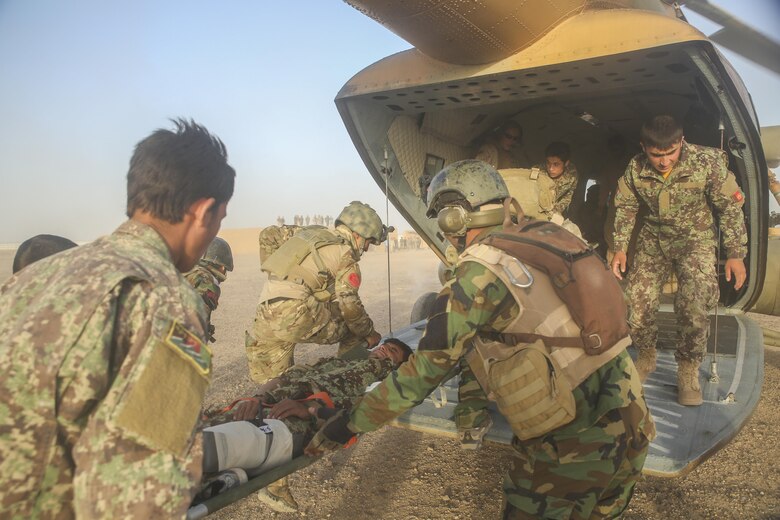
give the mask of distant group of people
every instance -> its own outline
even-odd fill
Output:
[[[322,215],[316,214],[312,216],[295,214],[293,218],[293,226],[301,226],[316,225],[329,227],[333,221],[333,218],[329,215],[324,216]],[[286,221],[284,216],[277,216],[277,226],[284,226]]]
[[[377,429],[421,401],[445,380],[460,372],[462,384],[456,420],[465,440],[478,443],[491,424],[485,410],[490,395],[513,430],[513,458],[505,484],[504,518],[601,518],[621,516],[629,502],[655,432],[641,383],[655,369],[657,334],[655,316],[661,284],[670,271],[681,282],[675,305],[681,324],[677,350],[679,402],[688,406],[702,403],[698,372],[707,339],[707,311],[716,302],[714,208],[724,235],[726,279],[741,287],[745,279],[746,237],[740,190],[721,151],[686,143],[674,118],[660,115],[643,124],[640,136],[643,152],[632,159],[616,187],[613,273],[599,261],[577,263],[581,281],[597,277],[602,290],[585,302],[558,291],[564,273],[547,272],[557,260],[529,261],[523,242],[549,252],[572,248],[591,260],[589,248],[562,229],[577,179],[568,145],[551,142],[536,170],[551,181],[541,207],[550,210],[541,221],[524,218],[498,169],[513,167],[508,150],[523,137],[519,124],[506,124],[477,159],[451,163],[433,177],[426,195],[427,212],[459,255],[449,279],[434,302],[416,352],[398,340],[381,336],[359,298],[361,255],[393,233],[370,206],[356,200],[348,204],[330,226],[328,216],[313,225],[297,214],[294,225],[267,226],[259,235],[261,269],[267,276],[245,344],[251,380],[259,385],[253,396],[206,415],[207,428],[202,429],[202,402],[211,377],[211,313],[219,306],[220,285],[234,266],[229,244],[216,236],[233,193],[235,174],[222,141],[192,121],[176,120],[174,130],[157,130],[136,145],[127,177],[127,220],[111,235],[82,246],[38,237],[0,289],[0,358],[7,373],[0,386],[0,517],[183,517],[196,492],[214,492],[214,480],[200,478],[237,467],[253,476],[302,454],[316,455],[351,444],[358,435]],[[292,366],[296,343],[338,344],[338,355],[309,366]],[[279,512],[298,509],[285,478],[264,489],[258,497]],[[640,228],[627,288],[628,314],[617,279],[626,273],[628,245],[640,203],[650,208]],[[582,311],[603,313],[595,328],[580,321]],[[636,367],[625,347],[634,342],[640,353]],[[367,383],[382,382],[364,396]]]

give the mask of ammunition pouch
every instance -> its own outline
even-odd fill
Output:
[[[496,401],[500,412],[505,416],[514,434],[521,440],[535,438],[570,423],[576,417],[576,405],[571,384],[556,361],[541,341],[516,347],[509,347],[502,343],[476,338],[466,359],[480,384],[492,400]]]

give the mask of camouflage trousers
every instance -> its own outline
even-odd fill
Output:
[[[599,419],[594,426],[582,432],[563,437],[553,433],[524,442],[514,437],[512,443],[514,456],[504,484],[505,501],[503,519],[595,519],[620,517],[628,505],[636,483],[640,476],[650,442],[647,436],[637,428],[642,414],[638,406],[630,406],[611,410]]]
[[[454,418],[458,431],[462,431],[467,430],[481,426],[489,417],[488,407],[489,401],[485,393],[465,359],[461,358],[459,362],[460,370],[460,376],[458,388],[458,403],[454,410]]]
[[[638,349],[656,349],[658,338],[658,327],[656,321],[660,295],[664,284],[672,271],[676,276],[679,284],[674,298],[674,306],[678,327],[675,357],[678,361],[683,360],[701,361],[705,354],[709,328],[708,312],[717,304],[718,288],[715,267],[716,261],[714,247],[708,244],[692,244],[682,253],[670,259],[665,255],[656,240],[642,240],[640,235],[626,293],[630,311],[629,324],[633,341]]]
[[[262,302],[258,306],[252,332],[246,332],[245,345],[251,379],[260,384],[279,375],[293,365],[295,344],[300,343],[312,343],[324,345],[339,343],[338,355],[343,354],[363,342],[364,338],[356,337],[349,329],[340,314],[337,304],[318,302],[312,297],[305,300],[285,299],[270,303]]]

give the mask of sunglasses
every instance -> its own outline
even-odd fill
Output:
[[[510,134],[508,133],[504,133],[503,136],[504,138],[509,139],[515,141],[520,139],[520,135]]]

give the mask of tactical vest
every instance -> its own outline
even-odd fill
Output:
[[[522,440],[537,437],[571,422],[577,413],[572,390],[598,369],[622,352],[631,342],[625,322],[625,311],[612,317],[616,323],[615,330],[603,333],[610,343],[583,341],[583,329],[555,288],[565,283],[563,279],[527,262],[522,262],[502,249],[482,242],[467,249],[461,257],[461,262],[472,261],[483,265],[500,279],[511,293],[520,310],[515,320],[499,334],[477,336],[466,358],[476,377],[491,399],[496,401],[501,412],[507,419],[514,433]],[[604,294],[591,293],[592,306],[601,305]],[[586,352],[585,342],[592,347],[598,345],[591,356]],[[553,226],[553,224],[531,221],[538,225]],[[510,229],[499,235],[512,234]]]
[[[308,226],[298,231],[263,262],[261,266],[262,271],[279,280],[287,280],[307,286],[318,301],[327,301],[333,296],[334,288],[334,282],[317,249],[330,245],[347,244],[346,240],[323,227],[315,226]],[[316,273],[309,269],[304,268],[301,264],[310,254],[318,270]]]

